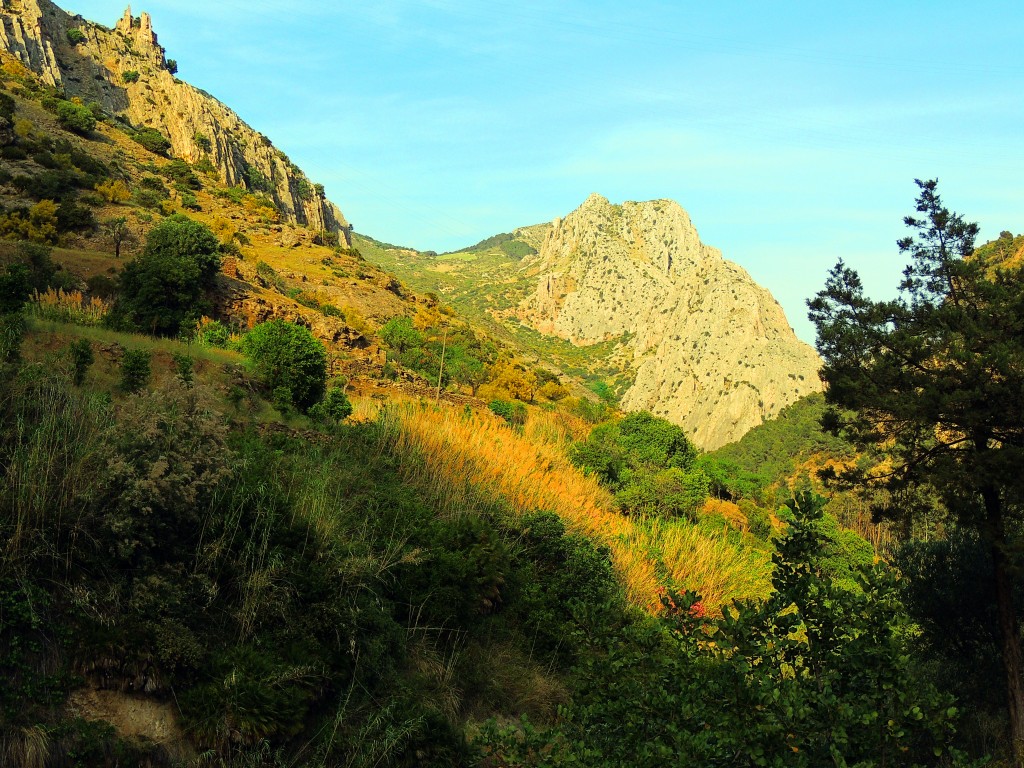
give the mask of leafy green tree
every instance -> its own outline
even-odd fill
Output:
[[[14,264],[8,266],[0,276],[0,315],[6,315],[19,312],[30,295],[32,286],[28,267],[23,264]]]
[[[242,341],[242,349],[252,361],[259,376],[271,391],[285,389],[289,392],[292,403],[304,412],[320,400],[325,390],[327,358],[325,347],[307,328],[281,320],[272,320],[256,326],[246,334]]]
[[[120,279],[120,296],[112,314],[114,323],[139,328],[156,335],[175,335],[209,309],[205,294],[220,267],[219,240],[207,226],[182,215],[175,215],[166,219],[149,232],[143,253],[136,259],[126,264]]]
[[[414,327],[411,319],[404,316],[390,318],[381,328],[379,334],[382,340],[391,348],[400,354],[412,348],[421,347],[425,341],[423,334]]]
[[[102,222],[102,228],[109,242],[113,245],[115,258],[120,258],[121,254],[121,250],[124,245],[133,242],[135,238],[134,234],[128,224],[128,219],[125,217],[115,217]]]
[[[992,598],[997,607],[1015,765],[1024,765],[1024,668],[1009,556],[1024,497],[1024,410],[1020,407],[1024,381],[1024,272],[972,256],[978,227],[942,205],[935,181],[918,181],[917,215],[904,218],[913,234],[899,241],[900,252],[911,256],[896,299],[878,302],[866,297],[858,274],[840,261],[831,272],[824,288],[809,304],[811,320],[816,324],[828,402],[852,412],[831,411],[828,424],[862,445],[882,446],[889,459],[885,471],[850,470],[842,479],[884,487],[900,501],[922,488],[934,488],[962,528],[978,532],[991,551],[994,577]],[[922,514],[921,508],[908,503],[877,510],[889,516]]]
[[[672,765],[759,766],[908,766],[930,764],[947,752],[957,712],[951,700],[919,675],[920,664],[912,653],[907,615],[899,601],[895,576],[881,565],[864,571],[861,590],[851,591],[835,584],[818,562],[822,500],[805,493],[791,503],[792,523],[774,558],[773,594],[761,603],[737,603],[718,620],[706,616],[698,595],[665,595],[666,614],[660,625],[639,621],[618,632],[602,626],[591,642],[596,646],[577,671],[581,686],[565,713],[563,732],[586,759],[573,764],[635,767]]]

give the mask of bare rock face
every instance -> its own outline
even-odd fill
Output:
[[[695,444],[709,450],[735,440],[802,396],[821,389],[818,356],[811,347],[797,339],[777,302],[740,267],[724,260],[718,250],[702,244],[686,212],[674,201],[627,202],[618,207],[599,195],[592,195],[578,210],[552,224],[532,267],[538,275],[537,290],[519,308],[520,317],[541,332],[556,335],[580,346],[621,338],[636,370],[636,379],[621,401],[626,410],[648,410],[683,426]]]
[[[0,46],[16,57],[47,84],[64,91],[67,96],[98,103],[110,114],[121,116],[136,127],[156,129],[170,141],[172,154],[194,164],[207,157],[227,184],[269,194],[286,221],[337,234],[348,244],[351,228],[338,208],[324,197],[322,187],[313,184],[269,139],[243,122],[237,114],[210,95],[174,77],[147,13],[135,18],[129,8],[112,30],[61,10],[49,0],[7,0],[0,9]],[[70,30],[77,30],[85,37],[75,45],[67,38]]]

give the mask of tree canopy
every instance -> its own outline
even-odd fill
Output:
[[[974,241],[979,227],[943,206],[935,181],[918,181],[917,214],[904,219],[912,234],[898,242],[900,252],[911,256],[895,299],[877,302],[865,296],[859,275],[840,261],[830,273],[825,288],[809,304],[811,320],[816,324],[828,403],[851,411],[832,410],[825,415],[831,429],[844,433],[860,444],[882,446],[889,459],[878,471],[850,470],[842,479],[878,485],[892,492],[892,502],[878,513],[890,516],[912,515],[921,510],[912,502],[914,492],[925,489],[937,494],[956,522],[979,533],[991,547],[1011,721],[1016,764],[1024,760],[1024,692],[1020,643],[1007,558],[1010,520],[1019,519],[1024,491],[1024,397],[1024,275],[1020,268],[1006,268],[974,255]]]
[[[127,264],[120,278],[120,296],[114,314],[115,322],[127,326],[133,326],[156,335],[176,335],[185,323],[196,320],[207,310],[206,292],[220,267],[219,240],[207,226],[178,213],[166,219],[149,232],[143,254]]]
[[[268,387],[303,411],[307,410],[322,398],[325,389],[327,357],[324,345],[306,328],[281,320],[272,320],[256,326],[244,338],[242,344],[245,352],[252,360],[258,373]]]

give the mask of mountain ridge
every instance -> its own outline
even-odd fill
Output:
[[[112,29],[69,13],[48,0],[18,0],[0,8],[0,45],[41,78],[46,85],[89,103],[95,103],[106,112],[128,121],[133,128],[156,130],[167,140],[172,155],[192,163],[209,161],[226,184],[269,195],[286,221],[336,236],[350,244],[351,227],[338,207],[325,197],[322,186],[313,184],[270,140],[243,121],[233,110],[211,95],[177,78],[155,33],[149,13],[134,17],[129,8]]]
[[[625,410],[648,410],[683,426],[697,445],[708,450],[733,441],[804,395],[820,390],[817,353],[796,337],[777,301],[739,266],[724,259],[719,250],[702,243],[689,215],[678,203],[665,199],[614,205],[596,192],[567,217],[555,219],[537,255],[524,259],[528,273],[535,276],[536,291],[517,306],[517,317],[537,330],[585,346],[618,338],[636,374],[621,400]]]

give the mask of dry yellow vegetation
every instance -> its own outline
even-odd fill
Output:
[[[408,400],[387,404],[377,415],[388,450],[403,458],[402,471],[408,479],[427,487],[438,498],[445,513],[454,515],[473,506],[479,498],[501,498],[515,514],[528,514],[541,510],[557,513],[571,532],[587,536],[609,548],[613,564],[630,603],[650,612],[659,612],[665,586],[700,592],[708,609],[716,611],[733,599],[766,596],[769,586],[770,564],[766,553],[740,548],[685,521],[667,521],[628,517],[616,511],[613,497],[592,477],[587,477],[570,464],[559,442],[568,439],[552,414],[532,413],[521,433],[487,413],[465,412]],[[364,402],[357,406],[357,417],[372,418],[373,408]]]

